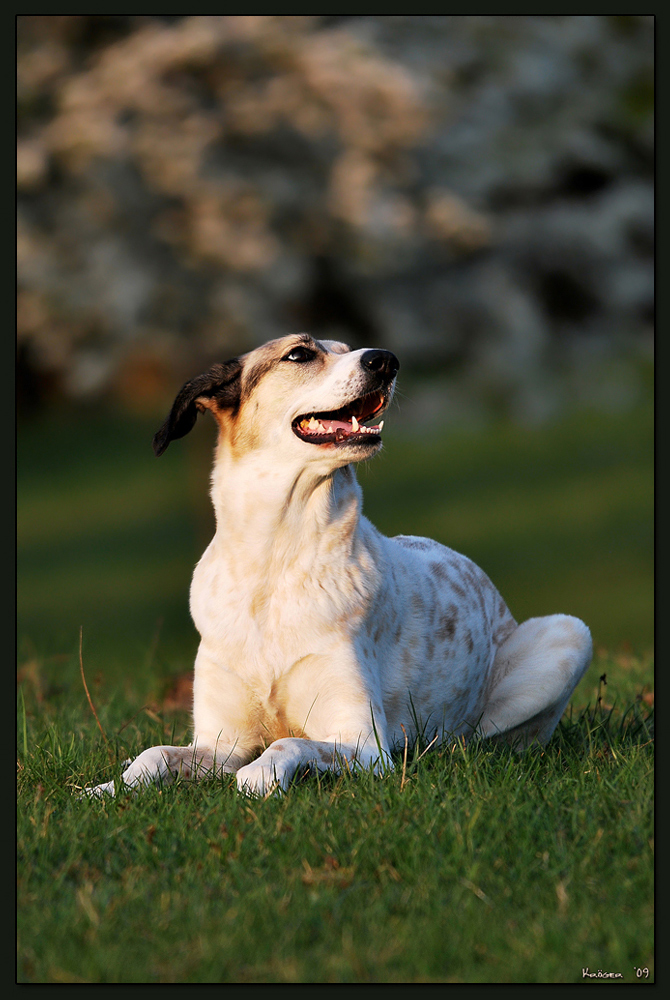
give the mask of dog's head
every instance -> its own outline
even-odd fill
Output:
[[[182,387],[165,422],[155,436],[153,444],[156,455],[161,455],[172,440],[186,435],[195,424],[198,412],[209,408],[219,425],[221,436],[237,454],[263,448],[293,454],[303,462],[318,456],[334,468],[373,455],[381,446],[382,414],[390,402],[399,366],[397,358],[389,351],[377,349],[350,350],[347,345],[331,341],[317,341],[305,333],[272,341],[245,355],[214,366]]]

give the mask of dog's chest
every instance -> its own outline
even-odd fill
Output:
[[[334,633],[341,637],[364,617],[371,597],[369,568],[349,559],[342,566],[336,558],[319,562],[284,565],[280,573],[268,566],[256,571],[252,565],[233,565],[208,549],[195,569],[191,590],[191,614],[197,629],[210,648],[219,649],[227,662],[251,664],[271,664],[273,671],[281,670],[283,664],[287,669],[301,657],[325,650],[332,645]]]

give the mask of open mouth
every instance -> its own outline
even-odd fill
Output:
[[[320,444],[334,443],[339,444],[374,444],[379,442],[384,421],[374,425],[367,425],[375,416],[383,411],[387,402],[387,396],[379,390],[365,395],[334,411],[307,414],[297,417],[292,424],[293,431],[301,439],[311,443]]]

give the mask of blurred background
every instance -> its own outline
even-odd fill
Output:
[[[17,148],[19,500],[19,652],[24,671],[71,658],[81,625],[93,659],[131,672],[134,683],[146,672],[176,673],[189,667],[196,641],[186,608],[189,575],[213,529],[206,492],[214,429],[206,425],[155,464],[149,442],[181,384],[207,366],[294,330],[395,351],[403,364],[384,454],[362,471],[367,512],[383,531],[430,534],[475,558],[500,587],[516,617],[559,610],[583,615],[602,647],[647,651],[653,643],[653,596],[654,18],[644,16],[104,16],[18,16]]]

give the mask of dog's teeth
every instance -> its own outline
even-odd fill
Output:
[[[377,428],[377,432],[380,433],[381,433],[382,430],[384,425],[384,420],[381,420]]]
[[[335,433],[337,441],[344,440],[348,434],[379,434],[383,426],[383,421],[377,426],[371,427],[361,423],[355,415],[351,416],[350,430],[343,422],[340,422],[340,427],[334,429],[333,424],[339,421],[321,421],[312,414],[309,418],[305,417],[300,421],[300,427],[305,433],[326,435]]]

